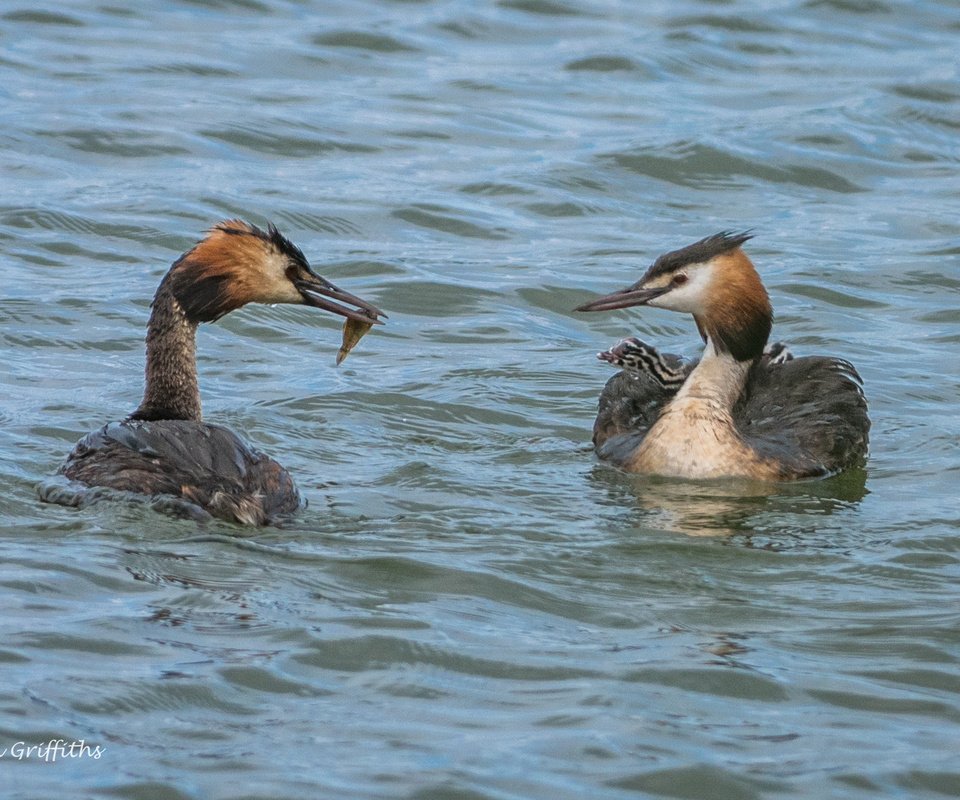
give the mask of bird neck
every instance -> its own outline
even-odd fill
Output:
[[[761,356],[771,331],[773,314],[768,294],[753,264],[740,249],[715,259],[713,277],[704,305],[693,313],[698,328],[705,341],[710,340],[717,353],[729,355],[741,362],[751,362]]]
[[[169,272],[160,285],[154,299],[146,337],[145,391],[141,405],[129,418],[149,420],[174,419],[201,421],[202,415],[196,364],[196,338],[197,322],[191,321],[175,297],[169,283]]]
[[[706,348],[700,361],[680,388],[675,399],[671,405],[680,404],[702,405],[716,413],[725,416],[729,415],[744,389],[753,360],[739,361],[726,351],[717,349],[712,339],[708,335]]]

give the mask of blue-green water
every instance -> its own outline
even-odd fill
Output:
[[[0,785],[5,798],[620,798],[939,797],[960,795],[960,454],[958,264],[960,260],[960,8],[956,3],[823,0],[748,3],[537,0],[402,2],[19,3],[0,2],[0,750]],[[654,310],[576,316],[569,310],[588,296],[631,283],[657,254],[719,230],[754,228],[750,249],[777,309],[776,335],[796,351],[849,357],[864,375],[874,424],[868,470],[819,483],[749,489],[633,479],[596,463],[588,443],[597,394],[609,373],[593,354],[629,333],[689,355],[698,349],[692,321]],[[205,413],[279,458],[295,475],[310,506],[288,527],[257,531],[172,520],[140,504],[102,504],[80,510],[40,504],[35,491],[85,432],[130,412],[141,398],[144,325],[155,284],[173,259],[219,218],[275,222],[326,276],[390,313],[337,370],[338,321],[309,309],[250,307],[202,330],[198,341]],[[102,748],[71,758],[40,755],[50,739]]]

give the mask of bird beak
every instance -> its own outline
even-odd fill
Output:
[[[294,281],[294,284],[301,295],[305,304],[331,312],[359,322],[371,324],[383,324],[381,317],[387,318],[382,311],[366,301],[340,289],[319,275],[312,273],[306,278]],[[356,309],[348,307],[342,303],[357,307]]]
[[[622,358],[625,349],[626,339],[622,339],[614,345],[607,349],[606,351],[598,352],[597,357],[599,360],[607,362],[616,366],[618,359]]]
[[[639,288],[635,284],[630,287],[596,299],[576,307],[573,311],[582,312],[606,311],[646,304],[669,291],[669,287],[647,288]]]

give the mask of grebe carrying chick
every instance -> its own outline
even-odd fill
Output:
[[[139,406],[125,421],[110,423],[80,440],[59,472],[82,484],[147,495],[172,496],[179,512],[203,518],[208,515],[244,524],[262,525],[298,509],[300,496],[289,473],[274,460],[250,447],[229,429],[202,422],[195,350],[197,325],[213,321],[251,302],[303,304],[345,316],[344,346],[349,348],[370,325],[379,324],[384,314],[373,305],[338,288],[312,270],[302,251],[270,224],[266,231],[238,219],[217,223],[200,242],[177,259],[161,281],[153,301],[146,339],[145,393]],[[63,492],[41,490],[42,499],[65,502]]]
[[[812,356],[796,358],[780,343],[766,347],[773,320],[769,297],[753,264],[741,248],[752,234],[723,232],[659,257],[639,281],[625,289],[581,305],[576,311],[603,311],[646,305],[692,314],[706,347],[698,364],[685,365],[675,356],[664,355],[637,339],[624,340],[599,358],[626,369],[610,379],[601,394],[593,438],[597,456],[631,472],[690,479],[735,478],[780,481],[826,476],[863,463],[867,450],[870,424],[859,375],[851,363],[834,357]]]

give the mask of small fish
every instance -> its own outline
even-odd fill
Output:
[[[342,342],[336,357],[336,365],[340,364],[359,341],[372,327],[372,323],[362,322],[348,318],[343,325]]]

